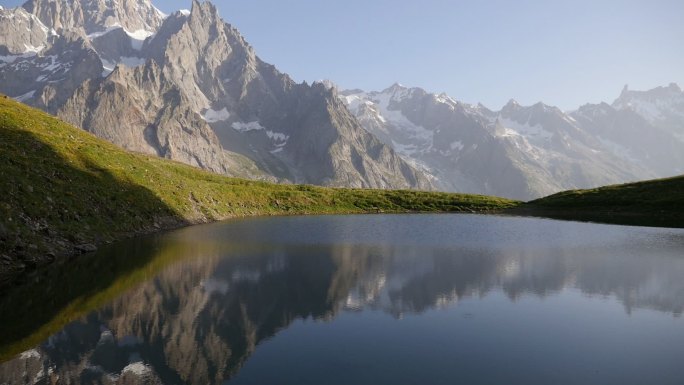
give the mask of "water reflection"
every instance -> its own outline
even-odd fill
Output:
[[[553,242],[520,242],[520,230],[505,234],[497,230],[476,240],[446,242],[435,228],[436,247],[423,240],[392,242],[382,239],[337,243],[319,237],[292,224],[335,226],[335,218],[312,218],[310,223],[281,221],[279,231],[258,240],[241,234],[255,222],[237,223],[188,230],[153,239],[135,241],[136,268],[123,268],[121,276],[90,291],[87,298],[77,298],[83,309],[71,317],[78,318],[37,346],[0,365],[0,383],[66,382],[87,383],[139,383],[194,384],[221,383],[235,374],[260,344],[297,319],[333,320],[341,312],[382,311],[396,318],[457,304],[460,299],[486,297],[490,292],[502,291],[513,302],[525,296],[548,297],[568,289],[581,290],[585,295],[603,297],[622,303],[626,314],[642,307],[680,317],[684,308],[684,265],[680,232],[621,228],[539,221],[540,230],[528,229],[522,233],[538,234],[542,227],[555,226],[588,238],[603,230],[604,242],[569,242],[556,247]],[[130,243],[102,251],[109,264],[131,261]],[[368,233],[363,229],[377,227],[377,218],[342,231],[359,231],[362,238]],[[46,279],[45,287],[54,287],[71,272]],[[300,235],[300,241],[278,242],[283,233]],[[16,328],[18,334],[8,339],[13,342],[26,339],[27,332]],[[227,226],[242,238],[240,242],[222,233]],[[59,309],[73,307],[74,295],[58,305]],[[62,309],[51,313],[56,318],[69,316]],[[17,299],[16,295],[5,300],[4,308]],[[416,226],[410,224],[394,224],[398,228]],[[407,220],[400,215],[389,221]]]

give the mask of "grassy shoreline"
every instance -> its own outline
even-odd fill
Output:
[[[105,258],[85,253],[95,247],[124,239],[192,225],[234,218],[258,216],[387,213],[490,213],[645,226],[684,227],[684,177],[680,177],[586,190],[567,191],[527,203],[487,196],[436,192],[331,188],[306,185],[286,185],[238,179],[213,174],[176,162],[147,155],[128,152],[44,113],[0,96],[0,310],[8,314],[25,313],[34,322],[17,324],[8,318],[3,326],[7,333],[0,343],[0,362],[38,343],[63,326],[182,257],[182,253],[170,249],[151,259],[124,258],[121,254],[104,250]],[[36,307],[43,309],[39,317],[32,314]],[[107,274],[92,275],[92,270],[101,270]],[[50,269],[37,269],[54,262]]]
[[[306,185],[288,185],[246,180],[217,175],[180,163],[143,154],[128,152],[54,117],[5,97],[0,97],[0,288],[37,267],[93,250],[99,245],[131,237],[185,226],[237,217],[279,215],[426,212],[484,212],[499,211],[520,204],[511,200],[486,196],[435,192],[328,188]]]
[[[684,228],[684,176],[675,177],[608,186],[593,189],[571,190],[562,192],[508,209],[506,212],[517,215],[542,217],[566,220],[637,226]]]
[[[684,227],[684,177],[680,177],[586,190],[567,191],[526,203],[496,197],[438,192],[329,188],[307,185],[285,185],[220,176],[183,164],[149,155],[129,152],[42,112],[5,97],[0,97],[0,293],[9,285],[40,266],[75,256],[114,241],[190,225],[248,216],[426,212],[500,213],[514,215],[644,226]]]

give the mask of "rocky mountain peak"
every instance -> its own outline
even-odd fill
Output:
[[[653,89],[645,91],[639,91],[629,90],[628,86],[624,87],[619,97],[615,102],[614,105],[624,106],[634,100],[649,100],[653,101],[658,100],[664,101],[666,99],[680,98],[684,97],[684,94],[678,84],[673,82],[666,86],[657,87]]]
[[[165,16],[147,0],[29,0],[21,8],[0,11],[0,91],[18,100],[45,109],[97,135],[132,150],[166,157],[218,172],[277,179],[283,181],[354,187],[430,188],[434,180],[444,189],[500,195],[526,199],[564,189],[622,182],[637,176],[650,177],[639,167],[660,152],[639,150],[640,140],[624,140],[624,131],[645,132],[654,128],[632,116],[650,116],[664,132],[651,148],[665,148],[659,144],[675,142],[671,135],[683,138],[684,95],[677,83],[642,92],[625,89],[614,106],[582,107],[574,117],[542,102],[526,107],[511,99],[500,112],[456,101],[445,94],[437,94],[395,83],[381,92],[339,91],[330,83],[298,84],[274,66],[260,60],[238,30],[222,20],[215,6],[208,1],[193,0],[191,8]],[[680,158],[663,158],[652,166],[663,176],[666,164],[683,164]],[[666,154],[684,153],[673,144]],[[614,113],[619,124],[601,116]]]
[[[594,104],[588,103],[583,105],[578,108],[579,109],[572,114],[577,115],[591,117],[598,115],[605,115],[614,110],[614,109],[609,103],[602,102],[598,104]]]
[[[325,88],[332,90],[336,91],[334,92],[339,92],[339,89],[336,83],[329,79],[322,79],[324,80],[315,81],[314,84],[318,83],[322,84]]]
[[[620,97],[626,96],[629,92],[629,85],[627,84],[625,84],[621,92]]]
[[[515,107],[516,108],[522,106],[514,99],[510,99],[505,106],[511,107]]]
[[[389,94],[394,94],[406,91],[408,88],[397,82],[395,82],[389,87],[382,91],[382,93]]]
[[[199,17],[212,19],[216,19],[219,17],[217,9],[214,4],[208,1],[193,0],[191,6],[190,15],[195,17]]]
[[[49,28],[59,33],[65,30],[74,30],[81,29],[87,34],[93,34],[122,26],[129,34],[145,38],[155,32],[163,22],[165,15],[147,0],[28,0],[23,6],[28,12],[35,15]]]
[[[613,104],[613,108],[624,110],[631,110],[642,116],[650,122],[659,125],[663,123],[670,128],[674,128],[681,132],[681,121],[684,120],[684,93],[676,83],[671,83],[667,86],[657,87],[653,89],[645,91],[637,91],[629,90],[626,85],[619,97]]]
[[[520,110],[523,107],[514,99],[510,99],[504,106],[501,111],[501,113],[509,113]]]
[[[0,55],[17,55],[40,51],[44,47],[49,35],[49,30],[36,16],[31,14],[22,8],[14,9],[0,9]]]

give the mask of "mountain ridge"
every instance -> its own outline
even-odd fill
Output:
[[[524,107],[513,99],[496,112],[483,105],[463,103],[445,93],[434,94],[417,87],[409,88],[396,83],[381,92],[339,90],[332,82],[297,83],[269,63],[263,62],[237,29],[222,20],[213,3],[193,0],[191,9],[164,15],[148,0],[123,0],[111,5],[105,0],[29,0],[21,7],[0,10],[0,70],[0,90],[27,104],[40,108],[127,149],[168,158],[226,175],[286,183],[308,183],[338,187],[434,189],[505,196],[526,200],[564,190],[669,176],[684,172],[684,95],[676,83],[648,91],[632,91],[626,87],[615,102],[583,106],[573,112],[540,103]]]
[[[209,2],[193,1],[191,10],[163,16],[148,0],[122,1],[110,10],[103,0],[61,1],[31,0],[22,7],[0,11],[5,15],[36,13],[27,19],[42,19],[43,47],[32,51],[12,52],[0,65],[0,89],[27,104],[39,107],[122,147],[177,160],[223,174],[275,181],[351,187],[432,189],[429,180],[364,130],[328,90],[304,83],[298,84],[271,65],[262,61],[238,31],[221,19],[214,5]],[[54,52],[56,45],[70,40],[80,45]],[[75,68],[88,57],[88,72]],[[17,29],[2,18],[0,28]],[[15,40],[26,39],[17,33]],[[291,136],[304,139],[288,141]]]
[[[491,110],[480,103],[476,105],[461,102],[444,93],[430,93],[418,87],[407,88],[396,83],[382,91],[366,92],[358,89],[341,91],[341,97],[365,128],[392,147],[406,159],[430,174],[438,187],[448,191],[454,190],[506,196],[527,200],[568,189],[584,188],[681,174],[684,170],[684,140],[680,140],[684,128],[684,104],[679,104],[684,95],[676,84],[645,92],[623,91],[621,98],[632,98],[630,104],[621,105],[619,97],[613,104],[586,105],[568,113],[540,102],[525,107],[512,99],[498,111]],[[654,106],[670,108],[661,120],[649,119],[643,111],[647,109],[653,114]],[[663,94],[672,100],[662,101]],[[642,106],[640,111],[632,105]]]

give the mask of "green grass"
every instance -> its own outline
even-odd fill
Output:
[[[0,264],[0,273],[41,264],[52,258],[71,253],[75,245],[87,243],[98,244],[156,230],[243,216],[388,212],[484,212],[516,206],[517,202],[495,197],[430,192],[324,188],[306,185],[282,185],[224,177],[175,162],[147,155],[128,152],[42,112],[5,97],[0,97]],[[6,261],[20,261],[16,265]]]
[[[511,210],[513,212],[563,219],[633,225],[668,227],[684,227],[684,176],[602,187],[594,189],[565,191],[527,203]]]
[[[15,314],[0,323],[4,332],[1,339],[0,361],[38,343],[67,324],[106,302],[182,256],[182,249],[169,250],[151,259],[125,258],[117,254],[79,257],[76,261],[66,260],[77,245],[87,243],[99,244],[163,229],[236,217],[266,215],[321,214],[393,212],[488,212],[515,206],[519,202],[486,196],[428,192],[326,188],[307,185],[282,185],[224,177],[168,160],[147,155],[128,152],[42,112],[0,95],[0,281],[13,282],[24,269],[38,266],[57,258],[61,263],[22,277],[41,283],[7,287],[8,292],[0,302],[0,309],[7,314]],[[32,321],[16,323],[17,318]],[[42,309],[39,315],[34,313],[36,308]]]
[[[15,276],[20,264],[32,266],[47,262],[46,253],[54,253],[62,263],[38,272],[31,279],[41,283],[15,286],[0,302],[0,312],[13,315],[0,321],[0,362],[40,342],[72,321],[99,307],[183,257],[185,245],[173,245],[148,258],[132,258],[121,252],[103,250],[103,254],[83,256],[74,261],[63,259],[80,243],[101,243],[162,229],[235,217],[259,215],[321,214],[395,212],[499,212],[614,223],[684,227],[684,177],[584,190],[568,191],[524,204],[506,199],[473,195],[408,191],[335,189],[304,185],[278,185],[218,176],[180,163],[125,151],[46,114],[0,96],[0,275]]]

